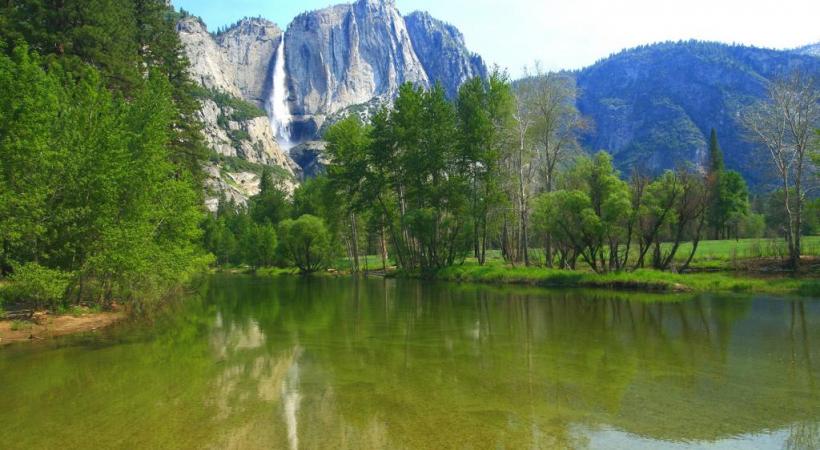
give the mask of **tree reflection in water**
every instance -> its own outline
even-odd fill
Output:
[[[567,291],[378,280],[217,277],[170,314],[149,324],[134,323],[97,336],[62,340],[42,347],[10,348],[0,351],[0,417],[12,448],[48,447],[59,442],[77,448],[90,433],[101,446],[252,448],[589,448],[619,446],[627,448],[688,447],[817,448],[820,398],[813,366],[820,341],[820,301],[721,296],[619,294],[606,291]]]

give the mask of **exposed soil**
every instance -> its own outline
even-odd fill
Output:
[[[79,315],[54,315],[45,311],[33,313],[31,320],[0,320],[0,346],[17,342],[26,342],[43,340],[65,335],[95,331],[109,326],[126,317],[126,313],[118,308],[113,311],[99,312],[90,312]]]

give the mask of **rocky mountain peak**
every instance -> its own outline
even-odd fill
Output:
[[[301,15],[295,19],[288,28],[285,52],[294,114],[315,117],[320,121],[323,116],[335,113],[349,106],[364,103],[376,96],[395,91],[404,81],[428,85],[429,79],[414,51],[404,20],[392,1],[361,0],[352,4],[334,6]]]
[[[820,41],[813,44],[808,45],[795,49],[795,52],[800,54],[818,57],[820,57]]]
[[[439,81],[451,97],[455,97],[458,88],[464,81],[475,76],[486,77],[487,71],[481,58],[468,51],[463,36],[456,28],[425,13],[416,13],[403,17],[393,0],[358,0],[352,3],[338,5],[300,14],[288,25],[286,33],[273,22],[260,18],[245,18],[216,34],[209,33],[204,23],[196,17],[186,17],[180,21],[177,28],[190,60],[192,77],[208,90],[223,92],[267,110],[269,118],[255,117],[253,123],[236,123],[227,128],[221,125],[230,111],[213,102],[204,102],[203,117],[211,146],[220,154],[268,164],[277,164],[290,171],[288,158],[282,156],[272,139],[277,139],[282,126],[287,130],[285,143],[295,145],[319,138],[323,126],[353,112],[365,117],[379,106],[391,102],[401,85],[408,82],[427,87]],[[268,119],[278,130],[263,136],[257,126]]]
[[[278,25],[266,19],[260,17],[252,18],[246,17],[235,23],[221,33],[216,36],[216,40],[220,43],[228,39],[232,39],[250,37],[256,37],[263,40],[269,38],[276,38],[283,32]]]
[[[487,78],[488,74],[487,68],[482,58],[467,49],[463,34],[455,27],[445,22],[435,19],[427,12],[414,12],[405,17],[407,27],[414,49],[431,81],[437,81],[441,83],[450,98],[455,98],[460,85],[469,79],[476,77]]]
[[[439,35],[440,38],[451,40],[455,43],[464,46],[465,42],[463,34],[454,26],[446,22],[436,19],[426,11],[414,11],[404,17],[408,24],[412,22],[413,26],[425,30],[431,34]]]

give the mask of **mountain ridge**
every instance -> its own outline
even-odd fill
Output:
[[[812,73],[820,73],[820,59],[787,51],[690,40],[646,45],[622,51],[574,73],[580,92],[578,103],[580,111],[592,120],[595,126],[592,132],[583,137],[582,142],[589,151],[603,149],[611,152],[622,171],[641,164],[655,171],[688,162],[698,164],[703,163],[710,129],[717,129],[728,167],[739,171],[754,184],[766,183],[767,175],[759,164],[751,164],[756,149],[744,137],[737,118],[744,107],[766,96],[766,85],[769,81],[794,69],[799,69]]]
[[[284,28],[264,18],[245,18],[214,35],[202,23],[196,39],[191,39],[193,51],[187,47],[196,80],[205,86],[220,89],[263,108],[272,90],[271,70],[279,42],[286,35],[284,54],[287,74],[288,106],[293,115],[290,132],[295,144],[316,140],[330,123],[353,113],[365,118],[380,106],[389,102],[403,81],[428,87],[438,81],[452,99],[461,83],[475,76],[487,77],[487,65],[481,57],[469,50],[459,29],[420,10],[402,16],[393,0],[360,0],[301,13]],[[766,83],[778,75],[798,67],[820,74],[820,59],[813,56],[820,43],[789,50],[780,50],[714,42],[690,40],[660,42],[621,50],[585,68],[566,72],[576,78],[579,90],[578,108],[595,126],[580,139],[588,151],[608,150],[623,173],[638,165],[655,172],[685,163],[700,165],[704,161],[709,131],[716,127],[730,168],[738,170],[753,184],[766,183],[766,171],[753,163],[755,148],[744,139],[736,117],[745,106],[764,97]]]
[[[203,100],[201,117],[209,145],[219,156],[244,158],[251,162],[277,166],[298,178],[300,170],[282,147],[283,139],[290,146],[316,139],[324,126],[350,114],[366,116],[380,105],[387,103],[396,95],[401,84],[409,82],[428,87],[439,81],[453,98],[460,84],[473,76],[487,76],[486,65],[481,57],[467,49],[462,34],[451,25],[420,13],[403,16],[392,0],[360,0],[298,14],[285,28],[261,17],[244,18],[213,34],[201,18],[188,15],[178,22],[177,29],[189,60],[191,77],[207,90],[225,93],[234,98],[267,110],[268,119],[273,121],[275,113],[270,105],[275,89],[287,88],[284,99],[290,114],[285,136],[279,135],[280,131],[264,133],[254,124],[224,120],[234,113],[207,99]],[[212,182],[212,186],[225,186],[238,177],[246,181],[246,193],[253,193],[258,179],[245,174],[220,174]],[[273,72],[281,46],[284,57],[285,79],[274,80]],[[242,193],[231,192],[231,198],[242,204],[245,199]],[[210,170],[209,174],[216,175],[219,170]],[[256,116],[253,121],[258,122],[264,119]]]

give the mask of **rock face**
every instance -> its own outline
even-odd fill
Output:
[[[323,173],[329,161],[328,160],[326,154],[327,143],[324,141],[308,141],[302,143],[291,149],[290,155],[293,159],[302,169],[302,178],[308,178],[315,177]]]
[[[811,56],[820,57],[820,42],[815,43],[801,47],[794,50],[796,53]]]
[[[219,90],[263,107],[270,90],[270,73],[276,49],[282,37],[282,30],[275,24],[266,20],[255,18],[242,20],[224,32],[216,36],[211,35],[202,21],[195,17],[187,17],[178,22],[177,29],[191,64],[191,74],[205,88]]]
[[[607,150],[613,154],[617,165],[627,174],[632,167],[639,166],[655,172],[685,163],[702,164],[705,158],[711,127],[717,130],[727,167],[739,171],[753,184],[760,184],[766,181],[755,147],[746,140],[737,118],[743,107],[765,96],[767,81],[798,67],[805,73],[820,73],[820,59],[791,52],[727,45],[717,43],[689,41],[657,44],[624,51],[576,73],[580,94],[578,104],[580,111],[594,122],[593,131],[582,140],[584,147],[592,151]]]
[[[193,79],[209,92],[209,96],[200,99],[201,107],[199,118],[203,124],[203,133],[209,146],[217,155],[244,160],[254,164],[280,167],[284,176],[282,181],[287,189],[293,190],[296,176],[294,169],[298,167],[280,148],[272,131],[269,120],[261,110],[259,114],[236,114],[236,102],[247,102],[246,110],[263,107],[269,91],[270,78],[269,69],[283,33],[275,24],[262,19],[244,19],[223,33],[213,37],[199,18],[187,17],[178,22],[177,29],[191,65],[190,69]],[[221,196],[243,205],[258,187],[258,177],[251,172],[231,172],[218,165],[209,165],[206,169],[209,208],[215,209],[218,202],[216,198]],[[216,101],[226,95],[235,99],[228,103]]]
[[[292,172],[291,161],[279,148],[272,133],[268,119],[264,116],[240,121],[225,119],[232,116],[233,111],[231,107],[220,106],[214,101],[210,99],[202,99],[199,117],[203,124],[203,133],[210,148],[221,156],[238,157],[256,164],[279,166]]]
[[[449,98],[455,98],[461,84],[472,78],[478,77],[487,78],[488,74],[487,68],[482,58],[467,49],[462,33],[455,27],[434,18],[425,12],[414,12],[405,17],[407,27],[414,49],[431,81],[438,81],[442,84]]]
[[[272,77],[278,47],[283,38],[288,97],[287,101],[292,117],[290,137],[294,144],[313,141],[320,137],[324,125],[351,114],[357,114],[365,118],[380,105],[391,102],[401,85],[408,82],[428,87],[439,81],[453,98],[458,88],[468,78],[488,75],[482,59],[468,51],[461,33],[456,29],[423,13],[415,13],[403,18],[393,0],[359,0],[354,3],[335,6],[302,14],[295,18],[284,34],[278,26],[264,19],[244,19],[217,35],[210,34],[200,19],[188,16],[179,22],[178,31],[190,60],[192,77],[205,88],[226,93],[265,108],[274,88]],[[292,172],[292,161],[278,149],[272,132],[264,133],[261,118],[245,123],[226,123],[218,118],[227,114],[215,104],[204,102],[202,114],[208,141],[217,153],[263,164],[275,164]],[[314,173],[321,161],[303,158],[307,173]]]
[[[415,51],[404,20],[391,0],[361,0],[353,4],[340,5],[298,16],[287,29],[285,49],[293,114],[315,119],[317,126],[321,126],[324,117],[337,112],[352,105],[365,103],[378,96],[392,96],[405,81],[428,86],[430,79]]]
[[[227,60],[230,64],[229,71],[232,75],[243,99],[253,102],[262,108],[269,94],[270,72],[277,47],[282,37],[282,32],[276,24],[263,19],[243,19],[228,30],[216,37],[217,44],[222,48]]]
[[[241,95],[231,71],[231,64],[208,31],[204,23],[197,17],[190,16],[184,18],[177,23],[177,31],[183,44],[190,63],[190,71],[192,78],[205,88],[219,90],[238,97]]]

